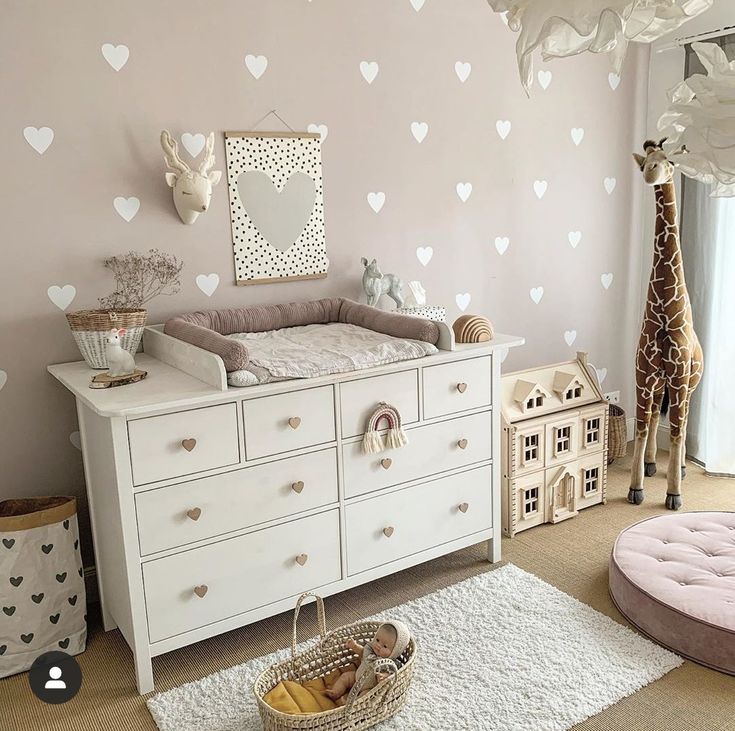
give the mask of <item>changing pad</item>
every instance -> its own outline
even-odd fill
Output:
[[[349,372],[386,364],[419,358],[436,353],[438,349],[430,343],[416,340],[398,338],[354,325],[345,323],[329,323],[284,328],[256,333],[238,333],[226,336],[233,339],[245,341],[250,357],[248,369],[228,373],[228,383],[238,386],[287,379],[307,378]]]

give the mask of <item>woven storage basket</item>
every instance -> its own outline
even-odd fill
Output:
[[[616,458],[621,458],[626,455],[627,447],[627,429],[625,412],[620,406],[610,403],[609,408],[608,447],[608,464],[612,463]]]
[[[125,328],[127,332],[121,339],[121,346],[132,354],[136,352],[141,340],[147,317],[147,311],[143,309],[120,309],[118,310],[86,310],[67,313],[67,318],[75,340],[84,359],[89,366],[96,369],[104,369],[108,367],[105,354],[105,343],[108,332],[113,328]]]
[[[383,672],[391,672],[390,676],[361,696],[359,683],[349,693],[346,705],[335,709],[312,714],[292,715],[274,710],[262,698],[281,681],[288,680],[303,682],[325,676],[334,670],[357,660],[344,645],[351,638],[362,644],[370,640],[383,622],[377,621],[364,621],[340,627],[327,634],[323,600],[315,594],[306,593],[299,598],[294,613],[291,658],[268,668],[256,680],[254,690],[264,731],[357,731],[368,728],[393,715],[404,706],[414,670],[416,644],[412,637],[405,652],[398,658],[400,668],[391,660],[376,660],[375,668]],[[296,649],[298,616],[303,601],[311,595],[316,598],[320,637],[318,643],[309,649],[297,654]]]

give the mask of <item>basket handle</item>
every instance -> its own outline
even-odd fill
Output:
[[[319,638],[320,645],[324,640],[327,633],[326,625],[325,610],[323,599],[317,594],[310,592],[306,592],[301,595],[296,603],[293,620],[292,629],[292,634],[291,657],[292,665],[296,655],[297,635],[297,622],[302,604],[309,597],[314,597],[316,601],[320,640]]]
[[[392,659],[384,658],[379,658],[374,663],[374,673],[388,670],[391,676],[377,685],[386,687],[381,695],[384,697],[389,690],[391,685],[396,681],[398,670],[396,663]],[[345,717],[349,716],[351,709],[358,697],[369,674],[364,672],[349,692],[345,707]]]

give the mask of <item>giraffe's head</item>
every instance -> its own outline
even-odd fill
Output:
[[[643,175],[646,184],[651,186],[663,184],[671,181],[675,170],[674,165],[668,158],[663,149],[663,144],[667,138],[664,138],[658,142],[648,140],[643,144],[645,155],[641,155],[633,152],[633,156]]]

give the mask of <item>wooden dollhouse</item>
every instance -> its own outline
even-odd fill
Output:
[[[577,515],[580,510],[606,501],[608,407],[596,379],[588,370],[586,353],[578,352],[576,360],[508,374],[502,377],[502,532],[511,537],[521,531],[543,523],[557,523]]]

